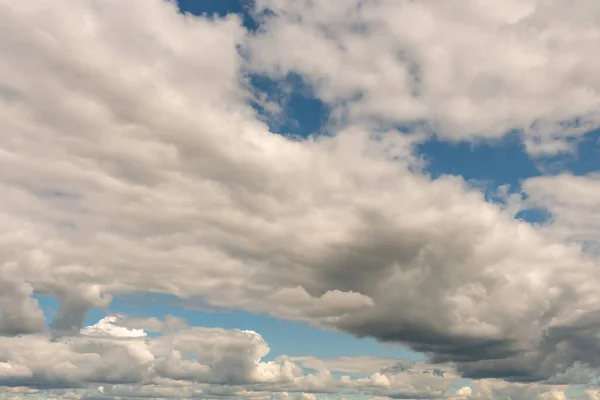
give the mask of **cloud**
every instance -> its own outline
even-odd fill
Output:
[[[195,327],[156,337],[123,337],[110,318],[86,328],[104,327],[107,335],[64,336],[54,340],[41,336],[25,336],[20,340],[8,337],[0,341],[0,359],[12,358],[12,370],[0,363],[0,382],[12,385],[0,387],[0,398],[24,398],[89,399],[137,399],[142,398],[165,399],[179,398],[200,399],[204,398],[286,400],[324,399],[342,396],[361,395],[376,398],[420,399],[489,400],[509,397],[515,400],[563,399],[568,386],[546,385],[535,383],[510,383],[500,380],[475,380],[467,382],[461,379],[450,365],[434,365],[419,361],[370,357],[346,357],[334,360],[318,359],[314,357],[285,357],[266,362],[261,359],[268,353],[268,345],[257,332]],[[368,373],[366,377],[334,376],[333,371],[361,374]],[[302,368],[317,369],[309,374]]]
[[[551,219],[543,228],[543,232],[553,238],[582,244],[587,251],[598,254],[599,246],[598,239],[600,232],[600,214],[598,210],[600,203],[600,178],[596,173],[583,176],[576,176],[566,173],[557,175],[551,176],[543,176],[527,179],[522,184],[522,189],[527,198],[519,202],[519,208],[523,209],[532,208],[540,208],[548,211],[551,215]]]
[[[125,327],[118,326],[119,318],[116,316],[110,316],[102,319],[96,324],[81,329],[81,334],[88,336],[108,336],[128,338],[148,336],[143,329],[128,329]]]
[[[276,360],[289,360],[304,368],[310,369],[318,371],[325,370],[349,374],[363,374],[370,375],[383,369],[386,367],[398,364],[398,359],[369,356],[341,357],[336,359],[322,359],[311,356],[305,357],[296,357],[280,356]]]
[[[23,386],[41,389],[45,388],[84,387],[94,383],[111,384],[139,384],[150,383],[154,380],[166,380],[235,385],[263,382],[277,382],[293,378],[301,371],[288,362],[261,362],[262,358],[269,352],[269,348],[260,335],[250,331],[228,330],[217,328],[191,328],[153,338],[146,337],[145,331],[131,330],[114,325],[114,318],[108,317],[91,326],[85,327],[81,336],[64,336],[57,339],[36,335],[0,339],[0,360],[7,360],[0,363],[0,384],[8,386]]]
[[[33,293],[33,289],[31,285],[18,279],[17,277],[9,277],[0,275],[0,335],[14,335],[26,333],[30,333],[42,331],[45,326],[45,319],[37,301],[30,297]],[[0,270],[0,274],[4,271]]]
[[[574,3],[566,0],[548,2],[535,0],[487,1],[448,1],[441,5],[436,1],[345,1],[343,5],[322,2],[283,0],[260,0],[255,3],[265,22],[250,46],[251,65],[258,72],[278,77],[294,73],[313,86],[317,96],[334,109],[333,115],[348,124],[362,123],[413,126],[424,126],[442,138],[454,140],[497,139],[512,130],[523,131],[527,149],[533,156],[572,150],[566,138],[577,137],[599,126],[600,81],[594,71],[600,64],[600,58],[593,55],[600,31],[596,24],[600,11],[597,2],[591,0]]]
[[[143,347],[143,342],[135,341],[124,341],[78,338],[73,338],[57,341],[52,341],[43,336],[28,336],[20,338],[3,338],[0,343],[0,357],[8,362],[2,362],[1,384],[8,386],[26,386],[40,389],[47,388],[77,387],[86,382],[102,381],[112,383],[119,383],[140,382],[146,375],[146,370],[151,359]]]
[[[269,351],[269,347],[260,334],[252,331],[228,330],[217,328],[192,327],[154,337],[148,337],[142,332],[119,327],[117,318],[107,317],[95,324],[84,328],[82,335],[54,338],[36,335],[0,339],[0,360],[9,360],[0,364],[0,385],[5,385],[8,393],[33,393],[79,389],[84,398],[93,398],[95,392],[99,398],[125,397],[204,398],[212,394],[227,397],[257,397],[262,394],[305,393],[301,398],[319,393],[332,393],[350,391],[366,393],[419,393],[419,397],[432,390],[444,397],[451,395],[451,383],[457,376],[446,366],[433,366],[400,360],[371,358],[368,362],[375,368],[369,368],[370,376],[354,379],[348,376],[337,379],[332,376],[331,371],[354,372],[364,370],[366,358],[362,357],[326,360],[284,357],[271,361],[262,361]],[[302,369],[318,366],[318,371],[309,374]],[[378,368],[390,364],[394,368]]]
[[[0,129],[11,134],[0,135],[0,221],[7,221],[0,236],[0,282],[12,288],[0,297],[3,334],[33,333],[43,328],[41,312],[30,296],[34,291],[56,296],[62,305],[52,324],[55,342],[42,335],[2,338],[3,369],[13,385],[102,381],[117,384],[143,381],[153,374],[173,380],[269,384],[286,378],[290,387],[306,392],[325,390],[331,377],[325,373],[297,378],[294,365],[259,361],[269,349],[261,338],[248,332],[227,333],[193,328],[173,328],[161,339],[77,336],[89,308],[108,306],[112,295],[127,293],[161,293],[189,299],[199,297],[210,306],[231,307],[295,319],[383,341],[403,343],[439,362],[455,362],[458,373],[475,378],[497,377],[517,381],[544,381],[580,362],[598,368],[597,299],[600,269],[578,248],[547,237],[530,225],[516,220],[457,177],[445,176],[435,180],[420,171],[411,150],[412,141],[395,131],[352,125],[331,136],[295,140],[272,134],[250,106],[245,63],[239,47],[256,50],[264,40],[294,38],[277,30],[282,20],[271,20],[257,37],[249,35],[236,17],[208,18],[181,15],[174,4],[162,1],[13,2],[0,0],[0,45],[5,55],[0,63]],[[500,66],[495,58],[482,69],[482,83],[450,73],[432,99],[451,86],[475,88],[466,96],[450,92],[438,115],[453,136],[467,123],[485,135],[529,123],[532,116],[519,114],[532,106],[541,124],[554,124],[574,112],[587,112],[596,104],[593,89],[583,94],[579,81],[547,68],[543,61],[574,39],[554,37],[555,45],[538,49],[530,36],[509,46]],[[451,12],[451,2],[434,13],[427,4],[375,2],[364,10],[365,22],[397,14],[394,7],[405,7],[406,15],[430,21],[415,37],[451,38],[449,61],[458,62],[458,55],[481,56],[480,29],[523,17],[531,10],[509,3],[485,7],[473,1],[473,15],[465,15],[466,46],[476,51],[458,53],[459,40],[444,33],[461,18]],[[472,111],[478,92],[499,78],[504,91],[516,90],[517,103],[507,96],[503,118]],[[349,57],[330,94],[351,92],[346,83],[374,80],[374,96],[400,71],[397,64],[366,78],[351,69],[360,61]],[[319,14],[325,23],[347,9],[308,9],[306,34],[312,34],[311,18]],[[149,328],[145,324],[107,328],[104,323],[83,332],[109,334]],[[367,45],[377,50],[376,42],[356,38],[349,51],[359,51]],[[279,43],[272,43],[272,53],[296,62],[303,57],[282,53]],[[532,18],[545,29],[550,17],[540,10]],[[565,16],[565,30],[587,14]],[[544,85],[564,78],[570,86],[547,89]],[[380,388],[385,379],[377,376],[361,383]],[[577,63],[568,73],[592,79]],[[521,78],[525,71],[538,79],[540,87]],[[301,11],[283,1],[271,7],[291,7],[291,17]],[[316,58],[323,50],[319,41],[310,46]],[[506,84],[492,69],[511,73]],[[429,117],[417,103],[414,118]],[[379,53],[390,54],[384,35]],[[505,27],[515,35],[525,27]],[[565,94],[556,106],[555,90]],[[278,64],[282,60],[265,57],[263,61]],[[367,66],[377,59],[368,51]],[[525,56],[529,47],[542,53]],[[550,141],[547,131],[535,132]],[[582,34],[583,23],[573,33]]]
[[[553,386],[547,386],[536,384],[508,384],[504,382],[496,380],[487,380],[474,383],[470,391],[465,391],[468,399],[493,399],[508,398],[516,400],[536,399],[537,400],[562,400],[567,398],[565,394],[567,387]]]
[[[292,319],[307,319],[309,320],[320,319],[333,322],[340,317],[373,306],[373,300],[369,297],[353,291],[344,292],[337,290],[331,290],[326,292],[319,297],[312,297],[303,286],[299,286],[292,288],[283,288],[272,294],[267,297],[264,307],[268,310],[272,308],[272,304],[278,304],[277,314]]]

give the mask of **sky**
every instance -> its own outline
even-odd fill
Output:
[[[600,398],[600,143],[600,3],[594,0],[339,0],[148,0],[0,1],[0,325],[0,400],[48,399],[91,400],[175,399],[338,400],[444,399],[457,400],[591,400]]]

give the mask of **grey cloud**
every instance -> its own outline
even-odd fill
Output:
[[[0,335],[15,335],[27,333],[41,332],[45,326],[45,319],[37,301],[31,298],[33,291],[32,286],[16,279],[7,279],[0,274]]]
[[[49,397],[65,399],[71,398],[80,399],[188,398],[193,399],[213,398],[234,399],[304,400],[327,399],[332,393],[335,397],[356,394],[360,394],[378,399],[391,398],[474,400],[489,400],[509,397],[516,400],[525,400],[564,399],[564,393],[568,386],[514,383],[509,383],[499,380],[476,380],[461,388],[455,388],[459,378],[448,366],[435,365],[419,362],[403,362],[404,368],[398,369],[385,369],[366,378],[353,380],[346,377],[338,381],[326,374],[322,375],[320,388],[312,388],[300,380],[295,386],[284,382],[273,382],[259,385],[211,384],[202,384],[191,381],[177,381],[160,378],[140,384],[116,384],[98,383],[82,390],[62,389],[37,391],[25,388],[5,388],[6,393]],[[357,369],[366,360],[362,357],[348,357],[343,360],[344,368]],[[311,360],[321,361],[327,364],[333,360]],[[593,394],[594,389],[588,388],[588,393]]]
[[[60,302],[60,307],[50,326],[55,333],[59,335],[78,332],[83,324],[87,315],[87,311],[91,308],[100,308],[105,307],[110,304],[111,298],[109,295],[102,295],[98,286],[92,286],[88,288],[84,288],[74,291],[72,287],[66,292],[62,290],[58,291],[56,295]]]
[[[45,328],[45,319],[37,301],[31,297],[34,291],[33,285],[22,279],[23,272],[22,268],[23,264],[30,260],[34,261],[42,255],[34,250],[27,252],[23,250],[37,242],[35,238],[29,235],[29,223],[21,223],[13,218],[0,215],[0,223],[4,229],[0,239],[3,245],[0,251],[0,258],[4,261],[0,266],[0,335],[19,335],[17,334],[40,332]]]

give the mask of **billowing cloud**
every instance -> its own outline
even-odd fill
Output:
[[[434,365],[421,361],[358,356],[327,360],[310,357],[280,357],[273,361],[263,361],[270,349],[258,332],[194,327],[153,337],[147,337],[119,330],[114,318],[108,317],[95,324],[84,328],[85,336],[63,336],[57,339],[36,335],[0,340],[0,359],[12,361],[0,363],[0,386],[0,399],[54,398],[59,399],[135,399],[139,398],[170,399],[240,398],[274,400],[320,400],[342,396],[362,395],[377,398],[479,400],[490,400],[508,397],[515,400],[563,399],[567,386],[515,383],[498,380],[463,381],[451,366],[440,364]],[[333,372],[342,372],[342,376],[336,378]]]
[[[595,0],[572,2],[567,0],[447,1],[441,5],[436,1],[385,0],[373,1],[350,0],[339,3],[285,0],[257,0],[258,11],[266,21],[259,35],[249,46],[253,67],[276,78],[294,72],[313,86],[318,97],[334,108],[334,115],[347,123],[415,126],[452,140],[473,140],[500,137],[512,130],[522,131],[530,154],[546,154],[569,150],[568,137],[577,137],[600,125],[600,80],[594,71],[600,66],[600,58],[593,54],[600,35],[596,22],[600,16],[600,8]]]
[[[146,332],[119,327],[113,317],[107,317],[96,324],[83,328],[82,335],[66,336],[55,339],[40,335],[32,335],[0,339],[0,385],[38,388],[85,387],[93,383],[112,384],[141,384],[167,380],[231,385],[292,380],[302,372],[290,362],[260,362],[269,351],[269,347],[257,332],[210,328],[189,328],[152,338],[146,337]]]
[[[45,326],[45,318],[36,300],[30,297],[33,293],[33,289],[31,285],[22,281],[16,277],[10,278],[6,276],[0,276],[0,335],[16,335],[26,333],[30,333],[43,330]]]
[[[466,125],[488,137],[507,129],[529,126],[535,116],[539,128],[553,125],[576,114],[595,125],[597,104],[594,77],[577,60],[597,31],[584,23],[598,8],[583,0],[590,10],[558,13],[563,1],[542,9],[533,3],[472,4],[472,14],[456,14],[453,2],[434,11],[428,2],[369,2],[355,20],[353,8],[297,5],[281,1],[267,4],[290,19],[305,11],[306,34],[315,34],[314,17],[321,26],[346,15],[353,40],[340,42],[345,68],[302,64],[311,61],[283,50],[297,51],[294,32],[281,31],[284,20],[270,19],[256,38],[244,30],[238,17],[210,18],[181,15],[174,4],[158,0],[53,2],[0,0],[0,128],[8,134],[0,135],[0,220],[5,222],[0,239],[0,284],[11,288],[0,293],[0,328],[4,334],[35,332],[43,328],[41,311],[30,295],[34,290],[57,297],[62,305],[52,324],[55,342],[39,335],[2,338],[4,385],[31,385],[36,382],[88,382],[99,375],[105,383],[140,382],[156,374],[164,379],[269,384],[284,378],[298,391],[324,391],[330,376],[325,373],[296,380],[294,365],[259,361],[269,350],[260,337],[248,332],[231,333],[225,346],[214,331],[158,327],[166,332],[163,339],[103,337],[122,330],[97,326],[77,336],[89,307],[105,307],[115,294],[143,292],[202,298],[209,306],[232,307],[306,321],[363,337],[406,344],[437,362],[455,362],[458,373],[475,378],[495,377],[519,381],[544,381],[580,362],[597,368],[600,266],[578,248],[547,237],[470,189],[461,178],[446,176],[433,180],[414,165],[410,138],[384,129],[368,130],[356,123],[329,136],[295,140],[272,134],[250,106],[246,73],[250,67],[238,51],[271,48],[273,57],[261,56],[263,71],[279,65],[322,83],[334,102],[355,92],[352,81],[374,91],[363,93],[360,109],[375,110],[372,97],[392,105],[380,90],[395,90],[390,80],[419,57],[434,57],[422,68],[426,101],[396,99],[413,119],[429,118],[455,137]],[[423,22],[421,31],[400,23],[392,39],[408,35],[404,54],[382,37],[382,49],[358,33],[379,34],[375,27],[388,16]],[[477,77],[462,77],[458,61],[470,63],[485,50],[490,52]],[[528,139],[553,147],[554,130],[536,129]],[[377,375],[362,383],[382,388],[405,380]],[[547,70],[545,61],[555,55],[569,53],[574,61]],[[540,45],[528,34],[519,42],[529,23],[549,34]],[[363,76],[354,55],[384,69]],[[309,46],[314,58],[338,60],[337,49],[320,58],[322,40]],[[575,29],[568,37],[556,36],[548,24],[558,14],[563,22],[559,32]],[[492,34],[478,35],[486,28],[516,39],[504,47]],[[446,33],[464,20],[466,42]],[[373,56],[374,52],[399,55],[401,66]],[[478,109],[485,104],[503,104],[497,114]],[[337,68],[339,81],[318,74]],[[582,38],[581,47],[565,50],[575,38]],[[483,90],[506,97],[479,98]],[[469,93],[448,92],[448,83]],[[222,349],[218,358],[203,347]],[[331,37],[342,40],[333,23]],[[291,39],[285,50],[278,41]],[[593,55],[584,66],[593,68]]]
[[[142,329],[130,329],[118,325],[120,317],[114,316],[110,316],[104,318],[95,324],[81,329],[81,334],[88,336],[104,336],[121,337],[125,338],[130,337],[142,337],[147,336],[146,332]]]
[[[96,324],[84,328],[81,335],[53,339],[40,335],[0,339],[0,361],[0,381],[0,385],[6,385],[7,392],[33,394],[49,389],[80,388],[85,392],[95,391],[104,396],[119,396],[205,397],[211,393],[234,397],[237,392],[260,393],[309,392],[324,393],[348,390],[358,390],[367,393],[389,390],[426,390],[433,383],[448,393],[452,380],[456,375],[447,371],[447,377],[435,367],[407,362],[403,368],[396,368],[403,360],[371,360],[373,365],[393,365],[388,369],[376,368],[369,377],[357,379],[346,377],[337,380],[330,374],[340,367],[328,368],[332,361],[314,359],[317,372],[307,373],[302,368],[310,368],[305,358],[298,363],[292,358],[263,361],[270,349],[258,332],[192,327],[154,337],[147,337],[143,331],[131,330],[118,326],[116,318],[107,316]],[[360,369],[364,359],[360,357],[340,360],[350,371]]]

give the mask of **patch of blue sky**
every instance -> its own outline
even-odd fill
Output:
[[[457,142],[443,141],[434,137],[417,146],[417,153],[423,157],[427,163],[426,170],[431,176],[435,178],[445,174],[458,175],[478,187],[493,191],[503,185],[510,185],[512,191],[519,190],[521,180],[540,175],[540,170],[526,152],[523,144],[518,134],[512,133],[499,141],[474,143],[468,142]]]
[[[434,178],[444,174],[460,175],[473,186],[483,190],[489,200],[495,201],[496,190],[503,185],[510,185],[509,193],[521,192],[521,181],[535,176],[568,173],[575,175],[584,175],[600,171],[600,129],[585,134],[575,145],[575,151],[571,153],[564,153],[549,157],[543,157],[535,159],[528,155],[519,136],[515,133],[509,134],[501,141],[475,143],[442,141],[433,138],[417,146],[417,151],[427,162],[426,171]],[[534,224],[542,224],[551,220],[551,214],[543,209],[533,208],[520,211],[515,217]]]
[[[520,219],[528,222],[532,224],[543,224],[551,220],[552,216],[551,213],[546,210],[538,208],[529,208],[531,209],[520,210],[515,216],[516,219]]]
[[[147,295],[142,294],[114,298],[110,312],[123,312],[129,315],[145,317],[172,315],[188,320],[191,326],[218,327],[229,329],[253,330],[261,334],[272,350],[267,358],[271,359],[280,355],[301,356],[313,356],[321,358],[334,358],[343,356],[366,355],[415,359],[421,359],[422,355],[410,351],[399,346],[384,346],[371,339],[358,339],[344,333],[316,329],[302,323],[283,320],[262,314],[254,314],[239,310],[207,310],[186,305],[172,296]]]
[[[208,310],[191,306],[172,296],[148,294],[135,294],[115,297],[108,309],[91,309],[87,316],[85,325],[94,324],[107,315],[119,313],[134,317],[151,318],[149,317],[162,318],[167,314],[186,319],[191,326],[211,327],[229,329],[253,330],[261,334],[272,350],[265,360],[271,360],[280,355],[299,356],[312,356],[322,358],[335,358],[345,356],[369,355],[383,357],[393,357],[414,360],[424,359],[422,355],[397,345],[383,345],[370,338],[359,339],[344,333],[313,328],[303,323],[278,319],[267,315],[250,313],[240,310]],[[47,296],[36,296],[48,322],[51,322],[59,306],[56,300]]]
[[[44,315],[47,324],[49,324],[53,319],[55,315],[59,308],[59,302],[54,298],[50,296],[42,295],[34,295],[33,298],[37,300]]]
[[[188,13],[194,15],[206,15],[211,16],[215,15],[221,17],[233,13],[239,15],[242,19],[244,26],[250,30],[255,30],[257,26],[254,18],[249,14],[253,4],[253,0],[176,0],[179,10],[183,13]]]
[[[585,135],[576,143],[574,152],[569,154],[561,154],[557,156],[543,158],[539,161],[541,170],[546,174],[558,174],[564,172],[568,172],[575,175],[584,175],[592,173],[596,173],[600,171],[600,129],[589,132]]]
[[[322,101],[315,97],[311,88],[298,75],[290,74],[283,79],[277,80],[259,74],[252,74],[248,79],[257,100],[253,104],[260,117],[267,123],[271,132],[294,137],[304,137],[321,134],[323,129],[326,125],[329,117],[329,109]]]

